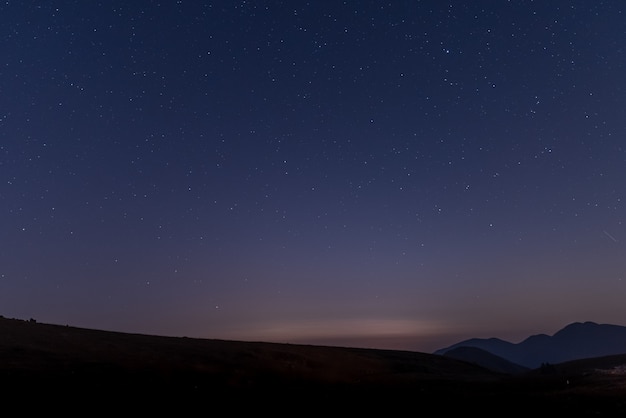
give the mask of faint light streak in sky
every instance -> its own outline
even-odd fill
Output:
[[[610,234],[605,230],[603,230],[604,234],[610,238],[612,240],[617,243],[618,241],[617,239]]]

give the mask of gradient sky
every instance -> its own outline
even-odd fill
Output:
[[[576,320],[626,325],[626,251],[626,3],[619,1],[190,1],[5,1],[0,4],[0,315],[107,330],[177,336],[394,348],[429,352],[470,337],[499,337],[516,342],[533,333],[551,333]]]

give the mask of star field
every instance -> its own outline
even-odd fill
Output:
[[[0,6],[0,172],[1,176],[0,315],[95,328],[165,335],[351,345],[430,351],[469,335],[518,339],[530,333],[549,333],[572,321],[626,323],[625,195],[626,191],[626,54],[626,13],[620,1],[531,2],[349,1],[318,2],[292,1],[140,1],[130,2],[3,2]]]

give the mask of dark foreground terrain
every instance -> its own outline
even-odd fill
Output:
[[[619,416],[626,411],[626,356],[616,356],[552,365],[517,376],[498,374],[468,363],[443,356],[413,352],[164,337],[108,332],[1,318],[0,323],[0,394],[5,410],[18,410],[21,414],[38,411],[73,414],[169,412],[207,416],[248,412],[277,415],[301,416],[349,414],[431,416],[447,413],[467,413],[479,411],[483,416],[545,416],[551,412],[573,416]]]

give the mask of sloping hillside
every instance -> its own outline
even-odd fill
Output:
[[[5,408],[18,409],[22,414],[62,412],[65,416],[92,413],[188,413],[228,411],[232,413],[269,413],[280,416],[334,414],[403,414],[410,408],[423,412],[454,413],[481,412],[482,416],[525,416],[538,410],[551,413],[622,412],[626,409],[620,402],[626,393],[615,391],[600,396],[595,389],[599,380],[584,378],[577,379],[574,399],[571,385],[565,384],[578,374],[530,374],[512,378],[466,362],[442,356],[416,352],[215,340],[163,337],[101,331],[0,318],[0,389]]]
[[[495,355],[487,351],[474,347],[457,347],[444,353],[445,357],[453,358],[475,364],[497,373],[501,373],[511,375],[515,375],[527,372],[529,369],[511,362],[501,357]]]

